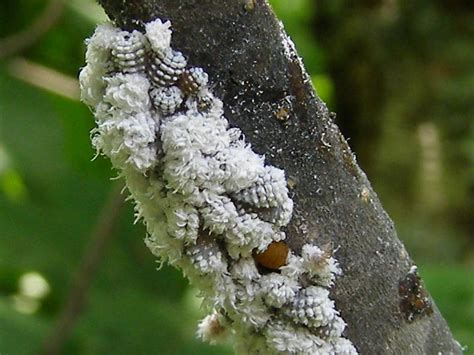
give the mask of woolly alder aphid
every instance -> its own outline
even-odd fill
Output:
[[[147,73],[151,81],[158,86],[169,86],[175,84],[178,79],[183,72],[187,62],[182,53],[178,51],[170,50],[161,55],[161,53],[155,54],[150,54],[148,60]]]
[[[137,217],[144,220],[148,233],[145,242],[154,255],[180,269],[200,291],[209,314],[199,325],[198,336],[215,343],[226,335],[233,336],[237,353],[356,354],[354,346],[342,336],[345,325],[329,296],[329,288],[341,271],[336,260],[315,245],[304,245],[300,256],[287,248],[285,228],[291,220],[293,208],[284,171],[265,163],[264,157],[254,152],[238,127],[230,128],[224,113],[222,101],[213,94],[208,83],[208,75],[200,68],[188,68],[183,54],[171,48],[171,23],[158,20],[145,24],[145,33],[123,31],[109,24],[99,26],[88,42],[85,67],[80,74],[82,100],[92,108],[97,126],[92,132],[92,141],[97,150],[108,158],[126,181],[127,187],[135,203]]]
[[[121,31],[115,36],[114,43],[111,53],[113,61],[117,70],[126,73],[135,73],[145,70],[146,54],[144,35],[136,30],[131,33],[126,31]]]

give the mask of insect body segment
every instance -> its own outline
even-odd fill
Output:
[[[154,107],[166,116],[172,114],[179,108],[183,101],[183,94],[179,88],[175,86],[171,86],[169,87],[163,87],[155,88],[151,89],[150,94]]]
[[[191,69],[184,71],[181,75],[179,79],[179,86],[183,92],[187,94],[187,95],[191,95],[195,94],[206,86],[208,82],[208,76],[202,68],[191,68]]]
[[[146,55],[145,57],[146,49],[146,44],[144,35],[136,30],[131,33],[126,31],[119,31],[115,37],[112,50],[112,58],[117,69],[125,73],[134,73],[144,71],[145,69]]]
[[[292,319],[296,322],[312,328],[318,328],[326,326],[331,323],[338,314],[334,307],[334,302],[328,298],[329,291],[319,287],[311,287],[311,286],[300,291],[298,295],[293,302],[293,307],[287,310],[285,310]],[[327,303],[327,307],[323,305]]]
[[[171,50],[162,55],[158,54],[152,54],[149,60],[149,64],[147,68],[147,73],[150,79],[155,85],[162,86],[169,86],[174,84],[178,79],[181,74],[182,74],[187,63],[182,53],[178,51]]]

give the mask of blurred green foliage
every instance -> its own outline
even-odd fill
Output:
[[[317,92],[338,115],[337,120],[397,225],[401,236],[415,260],[421,261],[421,274],[458,339],[474,350],[473,212],[474,208],[474,145],[473,98],[474,92],[473,7],[470,1],[414,1],[272,0],[272,4],[292,37],[307,66]],[[0,354],[32,354],[38,352],[45,337],[50,331],[64,301],[96,220],[112,185],[109,179],[114,176],[109,163],[100,157],[91,163],[95,153],[90,146],[89,133],[94,124],[88,109],[79,102],[34,86],[19,79],[14,56],[0,61]],[[68,354],[146,354],[230,354],[229,346],[212,347],[195,340],[195,323],[202,315],[195,292],[177,271],[165,266],[158,272],[156,262],[143,244],[144,227],[133,223],[133,208],[127,204],[88,295],[87,304],[64,351]],[[105,17],[92,0],[66,1],[60,19],[32,46],[15,54],[74,79],[83,63],[84,39],[92,33],[96,21]],[[0,38],[5,38],[28,28],[46,6],[46,0],[7,0],[0,3]],[[36,299],[23,294],[18,281],[31,270],[40,273],[49,285],[50,293]]]

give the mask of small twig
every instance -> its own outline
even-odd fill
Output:
[[[63,74],[55,70],[34,62],[28,60],[24,58],[17,57],[10,60],[7,66],[8,70],[11,75],[32,85],[48,91],[60,96],[76,101],[79,101],[80,95],[79,83],[77,79]]]
[[[20,52],[33,44],[46,33],[47,33],[52,26],[57,22],[64,10],[64,4],[62,0],[51,0],[40,15],[32,22],[30,26],[25,29],[0,40],[0,59]]]
[[[107,244],[114,235],[113,231],[121,211],[124,199],[120,192],[123,188],[123,183],[117,183],[112,189],[106,202],[103,207],[94,229],[92,232],[90,241],[84,253],[81,263],[76,272],[69,294],[61,311],[52,332],[45,340],[41,350],[41,354],[53,355],[60,354],[63,346],[69,337],[76,323],[82,312],[87,296],[88,291],[97,273],[99,265],[103,257]]]

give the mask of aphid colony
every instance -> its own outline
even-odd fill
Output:
[[[212,94],[208,86],[208,75],[200,68],[188,68],[184,56],[170,47],[171,37],[170,23],[156,20],[145,25],[145,33],[123,31],[109,24],[99,26],[87,43],[86,66],[80,73],[82,100],[93,109],[97,125],[92,134],[93,145],[103,154],[110,158],[114,166],[126,180],[127,186],[136,204],[137,218],[143,218],[148,230],[146,244],[155,255],[180,268],[201,291],[204,304],[212,313],[200,323],[198,334],[213,343],[229,332],[233,334],[237,351],[244,353],[271,353],[352,354],[357,352],[350,342],[341,336],[345,325],[329,296],[329,289],[340,270],[335,258],[316,246],[304,245],[301,255],[295,255],[284,242],[286,236],[283,229],[291,220],[293,203],[289,196],[284,171],[265,164],[263,157],[253,152],[238,128],[231,128],[223,115],[222,102]]]
[[[123,73],[145,73],[150,82],[152,87],[149,93],[152,100],[153,106],[165,115],[174,113],[183,103],[184,95],[192,95],[197,93],[200,89],[207,85],[208,78],[206,73],[200,68],[193,68],[186,70],[187,61],[181,52],[159,46],[155,46],[153,51],[144,35],[140,32],[135,30],[131,33],[123,31],[116,34],[111,51],[111,58],[114,65],[114,69]]]

